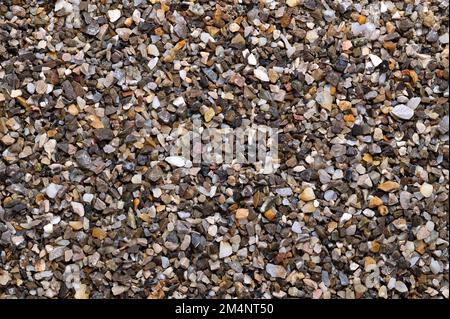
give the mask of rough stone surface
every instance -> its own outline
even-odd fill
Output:
[[[218,1],[133,0],[121,1],[32,1],[0,0],[0,299],[17,298],[104,299],[187,299],[284,298],[351,299],[448,298],[449,98],[449,1],[262,0]],[[232,131],[247,140],[255,128],[276,130],[276,137],[266,140],[267,146],[277,146],[277,159],[267,168],[268,157],[258,158],[264,149],[244,146],[245,156],[227,161],[224,150],[236,150],[231,138],[216,132]],[[200,144],[192,141],[201,134]],[[193,154],[204,158],[194,161]]]

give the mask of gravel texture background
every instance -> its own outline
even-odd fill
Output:
[[[37,1],[2,0],[0,10],[0,298],[436,298],[449,298],[448,214],[449,176],[449,58],[448,1],[353,1],[309,0],[161,1],[157,0],[87,1],[75,0]],[[195,118],[201,119],[203,128],[235,128],[257,124],[278,128],[280,168],[270,174],[260,174],[255,163],[191,165],[178,156],[169,158],[167,145],[181,133],[189,131]]]

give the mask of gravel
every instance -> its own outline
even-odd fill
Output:
[[[317,299],[448,298],[449,91],[448,87],[449,65],[448,1],[321,1],[315,0],[249,1],[94,1],[58,0],[54,1],[0,2],[0,284],[0,298],[313,298]],[[182,136],[209,133],[212,138],[189,146],[204,159],[213,153],[219,129],[238,131],[264,126],[276,129],[278,160],[269,168],[256,161],[226,161],[223,156],[199,162],[181,152],[186,146]],[[223,147],[234,149],[230,138]]]

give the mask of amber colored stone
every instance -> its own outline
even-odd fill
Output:
[[[357,19],[358,23],[361,25],[365,24],[366,22],[366,17],[362,15],[359,15]]]
[[[391,51],[395,51],[396,47],[396,44],[394,42],[390,41],[386,41],[383,43],[383,47],[387,50]]]
[[[397,182],[391,181],[387,181],[383,183],[382,182],[379,186],[378,184],[378,189],[379,189],[385,192],[392,192],[390,191],[396,190],[400,188],[400,186]]]
[[[371,252],[376,253],[378,253],[379,252],[381,247],[380,243],[379,243],[376,241],[372,241],[370,247]]]
[[[348,114],[344,116],[344,121],[347,122],[353,123],[355,121],[355,117],[351,114]]]
[[[276,217],[276,213],[271,209],[267,210],[264,214],[265,218],[271,221],[275,219]]]
[[[383,202],[379,197],[375,196],[373,197],[369,200],[368,207],[371,208],[375,208],[380,206],[383,205]]]
[[[98,239],[101,240],[105,239],[107,234],[106,233],[105,231],[98,227],[94,227],[92,230],[92,235],[93,237]]]
[[[426,245],[423,240],[417,240],[413,243],[415,243],[415,249],[418,253],[423,254],[425,253],[426,249]]]
[[[79,221],[71,221],[70,220],[69,225],[72,229],[77,231],[83,228],[83,222]]]
[[[137,198],[135,198],[133,201],[133,207],[135,211],[138,207],[140,202],[141,201]]]
[[[364,159],[362,160],[369,164],[373,162],[373,158],[371,154],[367,153],[365,153],[362,159]]]
[[[383,205],[382,205],[378,207],[378,211],[380,215],[384,216],[388,214],[389,212],[387,206]]]
[[[17,96],[16,99],[22,107],[27,108],[28,108],[28,104],[25,99],[26,98],[20,97],[22,96]]]

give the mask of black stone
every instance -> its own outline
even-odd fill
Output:
[[[354,136],[356,136],[363,135],[363,130],[362,126],[358,125],[359,124],[354,124],[351,130],[351,134]]]
[[[339,56],[334,65],[335,70],[342,73],[343,72],[344,72],[349,62],[345,57],[341,56]]]

